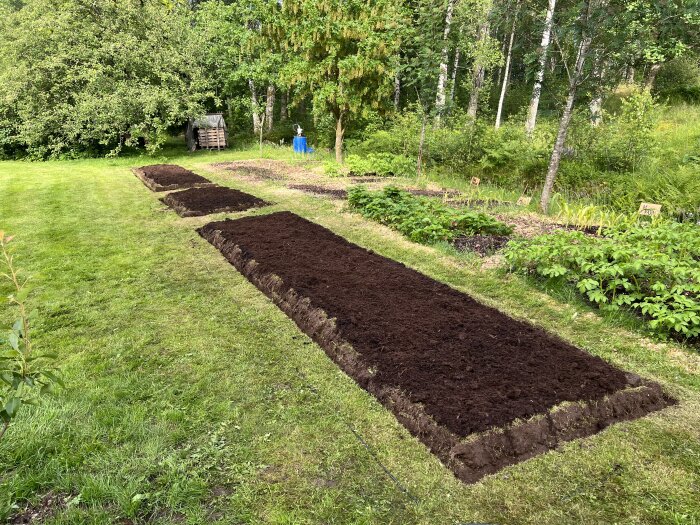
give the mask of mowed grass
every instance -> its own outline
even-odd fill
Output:
[[[255,523],[292,524],[452,524],[476,522],[507,524],[700,524],[700,358],[694,350],[649,340],[624,316],[603,318],[571,296],[553,295],[501,270],[482,270],[475,259],[411,243],[399,235],[349,212],[343,204],[285,189],[281,183],[244,183],[225,171],[209,172],[208,162],[256,156],[246,151],[176,157],[36,163],[0,162],[0,229],[16,234],[17,261],[36,277],[38,289],[32,300],[41,313],[35,327],[35,345],[58,352],[67,388],[38,408],[24,411],[0,444],[0,518],[6,518],[52,494],[58,500],[45,524],[155,523],[228,524]],[[181,164],[217,181],[277,203],[252,214],[288,209],[317,222],[359,244],[414,267],[512,315],[529,320],[622,367],[659,381],[681,402],[676,406],[634,422],[624,423],[488,477],[474,485],[464,485],[400,425],[391,414],[340,371],[310,339],[195,232],[195,227],[224,216],[178,219],[128,169],[165,160]],[[0,321],[8,327],[14,312],[3,306]],[[283,150],[268,150],[265,155],[285,157]],[[387,475],[378,461],[392,472],[400,486]]]

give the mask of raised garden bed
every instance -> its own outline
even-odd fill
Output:
[[[211,181],[197,174],[178,165],[162,164],[156,164],[132,169],[136,176],[150,189],[157,192],[189,188],[204,187],[214,185]]]
[[[287,211],[272,214],[210,223],[197,231],[312,337],[343,370],[394,413],[399,420],[465,482],[473,482],[504,467],[552,449],[561,442],[590,435],[615,422],[637,418],[672,403],[658,385],[628,374],[532,325],[514,319],[412,269],[352,244],[322,227]]]
[[[265,206],[269,204],[265,201],[254,196],[235,189],[215,185],[201,188],[192,188],[182,191],[170,193],[160,200],[171,207],[182,217],[202,216],[215,213],[244,211],[251,208]]]
[[[347,199],[347,191],[343,189],[334,189],[321,186],[304,184],[292,184],[287,186],[288,188],[302,191],[308,193],[319,195],[323,195],[338,199]]]

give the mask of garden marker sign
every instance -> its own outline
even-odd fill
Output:
[[[522,197],[519,197],[516,203],[517,205],[522,206],[527,206],[531,203],[532,197],[524,196],[520,196]]]
[[[658,204],[646,203],[642,202],[639,207],[638,214],[644,216],[648,216],[652,217],[660,215],[660,210],[661,212],[662,205]]]
[[[471,180],[471,185],[476,187],[479,186],[480,182],[480,178],[476,177],[472,177]]]

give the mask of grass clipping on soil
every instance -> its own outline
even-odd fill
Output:
[[[617,421],[637,418],[671,403],[658,385],[625,373],[603,361],[531,325],[513,319],[403,265],[355,245],[320,226],[288,212],[210,223],[197,231],[222,252],[226,259],[268,296],[351,377],[393,412],[395,416],[463,481],[474,482],[488,474],[556,447],[559,443],[592,434]]]

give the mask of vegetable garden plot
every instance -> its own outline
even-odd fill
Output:
[[[139,179],[150,189],[157,192],[197,187],[204,187],[214,185],[211,181],[191,171],[176,165],[164,164],[137,167],[132,170]]]
[[[556,447],[558,443],[594,433],[616,421],[637,418],[671,403],[658,385],[623,372],[601,360],[526,323],[512,319],[431,278],[349,242],[326,229],[288,212],[210,223],[197,231],[311,336],[342,369],[393,412],[398,419],[464,481],[473,482],[504,467]]]
[[[230,188],[213,185],[208,187],[192,188],[182,191],[170,193],[160,200],[171,207],[182,217],[202,216],[214,213],[243,211],[251,208],[269,205],[267,202],[252,195]]]

